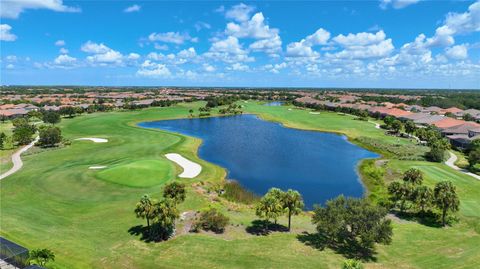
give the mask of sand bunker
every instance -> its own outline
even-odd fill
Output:
[[[107,167],[108,166],[91,166],[87,169],[103,169]]]
[[[314,115],[318,115],[321,113],[319,112],[309,112],[310,114]]]
[[[91,141],[95,143],[104,143],[108,142],[108,140],[103,138],[94,138],[89,137],[85,138],[79,138],[74,140],[87,140]]]
[[[175,153],[170,153],[165,155],[168,159],[176,163],[183,168],[184,171],[179,175],[179,177],[184,178],[193,178],[199,175],[202,169],[200,165],[185,158],[179,154]]]

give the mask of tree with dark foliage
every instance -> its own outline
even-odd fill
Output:
[[[44,147],[52,147],[61,142],[62,140],[61,130],[57,127],[50,126],[46,126],[41,128],[40,127],[39,136],[39,144]]]
[[[29,143],[33,140],[32,137],[35,133],[37,128],[33,125],[29,124],[27,120],[23,118],[19,118],[12,121],[14,127],[13,132],[13,140],[19,144],[20,145],[25,145]]]
[[[391,220],[385,218],[387,214],[387,209],[374,205],[364,198],[359,199],[355,198],[346,198],[342,195],[337,198],[327,201],[324,207],[316,206],[314,212],[312,222],[316,224],[318,233],[328,241],[329,245],[337,248],[348,249],[351,255],[364,258],[370,257],[373,254],[375,243],[388,244],[391,242],[392,234],[392,229]]]
[[[43,114],[42,119],[45,123],[49,123],[53,125],[54,125],[60,122],[61,118],[59,113],[54,111],[44,111]]]
[[[186,193],[185,184],[177,182],[172,182],[172,183],[165,185],[165,187],[163,197],[171,199],[177,203],[183,202],[184,201],[186,197]]]

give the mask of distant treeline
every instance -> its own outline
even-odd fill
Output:
[[[429,106],[437,106],[443,108],[453,107],[457,107],[462,109],[469,108],[480,109],[480,90],[476,93],[451,93],[447,92],[440,96],[430,96],[424,97],[419,101],[420,105],[428,107]]]

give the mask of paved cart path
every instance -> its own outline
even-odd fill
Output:
[[[4,173],[0,175],[0,180],[1,180],[13,174],[22,168],[23,164],[23,163],[21,159],[21,154],[25,152],[29,149],[34,146],[35,143],[39,141],[39,136],[37,136],[31,143],[25,146],[13,154],[12,157],[13,166],[11,169]]]
[[[460,168],[454,164],[456,162],[457,158],[457,157],[455,154],[450,151],[449,150],[450,158],[444,163],[448,166],[452,168],[465,174],[480,180],[480,176],[473,173],[467,171],[467,170]]]

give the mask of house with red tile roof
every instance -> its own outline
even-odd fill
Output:
[[[432,123],[432,125],[433,125],[440,129],[444,129],[460,125],[466,123],[466,121],[462,120],[455,119],[448,117],[444,117],[444,118],[438,121]]]
[[[28,111],[26,109],[22,108],[16,108],[12,109],[0,110],[0,115],[5,117],[12,118],[18,117],[22,116],[27,115]]]
[[[451,113],[454,114],[462,112],[463,110],[456,107],[449,107],[451,108],[443,109],[441,110],[440,113],[441,114]]]

